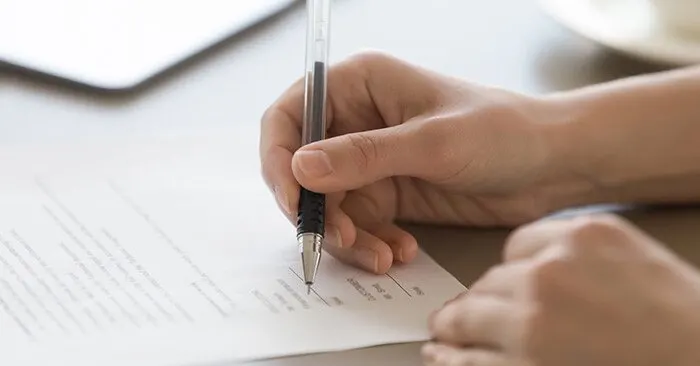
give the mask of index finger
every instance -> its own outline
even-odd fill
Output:
[[[304,114],[305,86],[306,79],[302,77],[289,87],[264,113],[261,120],[261,130],[259,146],[263,177],[270,189],[274,191],[277,196],[278,201],[282,201],[288,208],[286,213],[293,213],[298,203],[299,185],[292,170],[292,159],[295,152],[301,147],[303,118]],[[334,110],[332,106],[332,99],[329,94],[326,103],[326,116],[327,120],[326,129],[330,128],[333,120]],[[331,84],[333,79],[338,77],[339,70],[345,69],[342,64],[331,67],[328,72],[328,83]]]
[[[271,106],[264,113],[261,120],[261,126],[259,148],[262,176],[267,186],[273,193],[278,203],[285,214],[291,220],[295,213],[298,202],[299,186],[293,175],[292,168],[292,161],[293,153],[299,148],[301,141],[301,119],[303,112],[303,79],[293,85]]]
[[[569,229],[569,218],[564,219],[547,219],[534,222],[523,226],[513,231],[506,240],[505,246],[503,250],[503,258],[504,262],[512,262],[534,258],[538,254],[558,241],[557,239],[563,238]]]
[[[301,139],[301,129],[303,113],[304,89],[304,80],[300,79],[291,86],[266,110],[261,119],[261,129],[259,149],[261,162],[264,163],[270,153],[280,149],[293,153],[300,147]]]
[[[303,79],[293,84],[264,114],[261,121],[260,154],[263,178],[274,194],[279,205],[291,223],[295,223],[299,201],[300,188],[292,170],[292,160],[294,152],[300,147],[301,143],[304,93]],[[339,207],[340,202],[331,196],[326,199],[326,229],[331,237],[336,231],[339,238],[333,238],[338,246],[340,242],[345,248],[354,244],[355,232],[351,220]],[[327,114],[331,115],[330,107]]]
[[[343,116],[343,121],[335,126],[334,134],[342,134],[397,125],[419,114],[435,104],[440,92],[436,82],[437,75],[384,54],[375,52],[366,52],[347,59],[329,68],[327,78],[329,92],[327,99],[327,130],[333,126],[336,113]],[[292,179],[292,174],[284,170],[284,177],[277,175],[278,159],[282,159],[283,165],[300,148],[304,108],[305,78],[300,78],[264,113],[261,123],[260,156],[268,184],[274,186],[278,178],[282,184],[285,179]]]

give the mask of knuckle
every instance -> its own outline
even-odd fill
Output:
[[[570,269],[570,265],[567,260],[561,257],[553,257],[539,263],[534,269],[533,273],[538,282],[548,282],[554,279],[560,278],[562,274],[565,274]]]
[[[443,327],[454,329],[454,330],[465,329],[470,325],[471,321],[470,316],[473,312],[471,310],[471,302],[464,299],[460,299],[443,308],[441,321],[442,320]]]
[[[272,114],[277,110],[277,106],[278,105],[275,104],[268,106],[264,111],[261,117],[260,122],[261,125],[264,126],[270,122]]]
[[[503,257],[507,260],[515,258],[532,240],[533,236],[536,237],[537,230],[542,227],[542,223],[538,221],[534,221],[517,227],[510,232],[506,238],[502,251]]]
[[[269,187],[271,190],[276,185],[284,182],[285,175],[291,174],[291,164],[288,159],[285,158],[285,155],[290,153],[285,148],[274,145],[261,150],[260,157],[260,172],[264,181]]]
[[[394,58],[387,53],[383,51],[371,49],[365,49],[351,55],[348,59],[348,63],[357,66],[364,68],[370,68],[374,66],[374,65],[383,64],[392,60]]]
[[[298,120],[299,118],[294,111],[299,104],[303,102],[304,79],[300,78],[290,86],[274,101],[263,111],[260,119],[260,123],[263,127],[268,126],[272,126],[279,121],[280,118],[286,118],[290,120]]]
[[[626,237],[626,223],[620,218],[614,215],[608,214],[580,217],[572,221],[572,226],[568,234],[567,243],[576,251],[584,251],[597,250],[603,247],[625,245],[628,241]]]
[[[487,104],[482,106],[474,112],[476,118],[486,124],[497,123],[502,123],[514,120],[513,116],[515,114],[512,108],[505,106],[500,102],[492,100]]]
[[[443,162],[450,162],[454,160],[457,152],[455,148],[454,144],[450,143],[452,139],[451,138],[456,132],[451,122],[449,117],[441,116],[437,116],[429,119],[423,123],[418,127],[416,132],[419,140],[424,142],[422,147],[425,152]]]
[[[265,152],[264,150],[267,146],[270,139],[270,133],[275,130],[274,126],[276,121],[277,116],[279,113],[279,108],[276,104],[268,107],[263,113],[260,119],[259,124],[260,129],[259,146],[261,150],[261,154]]]
[[[263,178],[266,183],[271,184],[273,177],[274,165],[271,161],[272,159],[271,154],[269,150],[261,152],[260,172]]]
[[[270,170],[264,160],[263,159],[263,163],[261,165],[260,173],[263,180],[265,182],[269,189],[273,189],[273,182]]]
[[[520,344],[522,348],[520,352],[530,355],[537,355],[541,354],[542,350],[547,350],[551,349],[551,339],[548,338],[546,333],[552,329],[556,329],[556,325],[549,324],[551,320],[550,312],[544,307],[538,304],[529,307],[525,312],[519,336]]]
[[[467,156],[461,156],[461,144],[456,144],[454,136],[457,136],[459,132],[450,117],[440,116],[434,116],[415,126],[412,132],[413,140],[413,144],[420,155],[430,157],[430,161],[437,162],[429,167],[430,179],[438,183],[447,183],[461,173],[467,170],[472,165],[473,157]]]
[[[358,169],[362,172],[371,168],[371,164],[377,160],[378,156],[378,150],[377,145],[373,138],[361,133],[359,134],[349,134],[344,137],[353,148],[352,151],[352,159],[355,163]]]
[[[528,291],[533,301],[527,301],[527,305],[524,309],[522,332],[521,337],[523,352],[533,355],[551,346],[551,331],[559,327],[559,318],[551,315],[560,312],[562,301],[568,302],[572,300],[571,296],[577,292],[579,285],[573,262],[570,258],[559,256],[540,263],[533,267],[528,275]]]
[[[483,274],[478,280],[473,283],[469,290],[471,294],[489,293],[490,289],[489,279],[497,278],[499,273],[503,271],[501,266],[493,266],[486,270]]]
[[[572,264],[568,259],[561,257],[555,257],[537,264],[531,271],[531,285],[535,293],[539,298],[547,298],[554,292],[556,293],[558,289],[567,288],[566,283],[568,275],[572,270]]]
[[[624,224],[623,219],[618,216],[614,214],[606,213],[601,214],[597,214],[578,217],[575,221],[578,221],[581,226],[592,228],[596,228],[596,230],[619,230]]]
[[[509,260],[515,257],[520,250],[521,244],[525,241],[523,240],[528,234],[528,226],[524,226],[515,229],[509,234],[505,241],[502,252],[504,259]]]
[[[508,235],[505,241],[504,251],[509,252],[513,251],[518,245],[530,236],[532,231],[541,223],[535,222],[519,226],[512,230]]]
[[[370,49],[357,52],[351,55],[343,62],[338,65],[340,74],[344,74],[349,77],[350,76],[367,81],[372,80],[375,76],[384,75],[386,71],[390,70],[396,66],[397,59],[385,52]]]

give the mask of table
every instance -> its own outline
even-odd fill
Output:
[[[177,68],[136,90],[128,93],[104,94],[0,67],[0,144],[65,143],[87,139],[131,138],[205,135],[226,132],[252,139],[258,139],[258,121],[264,110],[286,87],[298,78],[303,67],[304,9],[298,6]],[[477,2],[458,0],[337,0],[334,15],[332,60],[338,60],[365,48],[380,49],[435,70],[478,82],[530,93],[542,93],[573,88],[658,69],[609,52],[565,30],[545,17],[531,0],[494,0]],[[412,226],[412,230],[424,248],[442,265],[468,286],[489,266],[497,262],[507,230],[479,230]],[[700,209],[691,208],[634,210],[624,213],[633,221],[695,263],[700,263],[700,246],[694,245],[693,238],[700,237]],[[378,347],[335,354],[316,355],[260,362],[255,364],[271,366],[312,365],[420,365],[419,343]],[[448,238],[439,242],[434,239],[437,231]]]

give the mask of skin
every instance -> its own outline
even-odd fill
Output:
[[[336,258],[374,273],[384,273],[395,263],[410,263],[419,248],[414,237],[396,224],[402,222],[488,227],[503,226],[517,229],[507,242],[503,261],[475,283],[469,291],[437,311],[428,322],[435,341],[426,345],[423,353],[426,365],[658,365],[687,365],[700,358],[699,351],[691,343],[700,336],[700,273],[630,223],[607,215],[555,221],[541,219],[547,214],[573,206],[598,203],[689,203],[700,198],[700,123],[700,69],[691,68],[627,79],[546,96],[531,96],[451,78],[377,52],[359,54],[333,66],[329,72],[328,139],[300,147],[304,81],[295,82],[262,116],[260,152],[263,176],[285,214],[294,223],[300,185],[327,194],[327,251]]]
[[[630,224],[614,216],[599,216],[527,225],[515,232],[507,242],[503,264],[494,267],[473,285],[469,293],[450,303],[434,314],[430,323],[435,342],[427,344],[422,352],[426,365],[536,365],[540,366],[687,365],[695,365],[700,356],[696,346],[700,335],[700,317],[696,314],[700,303],[700,277],[695,269],[668,251],[659,243]]]

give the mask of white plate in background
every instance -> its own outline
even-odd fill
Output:
[[[689,37],[670,30],[661,23],[650,4],[645,0],[538,0],[540,7],[556,21],[580,35],[612,49],[630,56],[648,61],[675,66],[684,66],[700,63],[700,34],[696,37]]]

